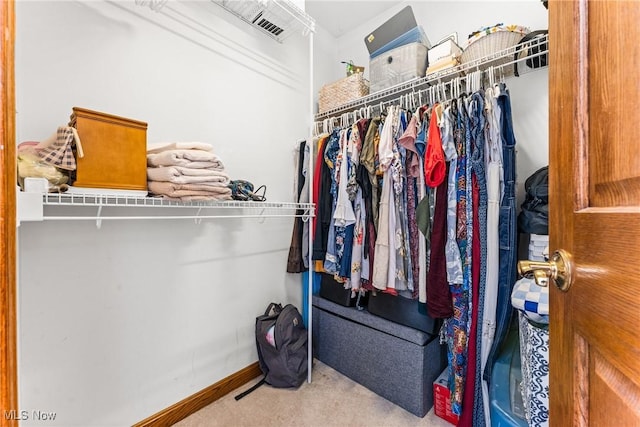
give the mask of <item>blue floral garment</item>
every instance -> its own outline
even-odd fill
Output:
[[[454,414],[460,415],[465,386],[470,319],[469,305],[471,298],[469,285],[471,276],[470,261],[470,248],[471,244],[467,222],[471,223],[471,219],[468,215],[471,200],[469,196],[471,181],[468,171],[468,148],[465,122],[467,117],[464,99],[458,99],[455,119],[454,136],[458,158],[456,166],[456,174],[458,178],[456,190],[457,223],[456,228],[456,240],[461,254],[463,271],[463,284],[450,283],[454,314],[452,318],[446,320],[445,331],[448,348],[449,374],[449,386],[451,394],[451,409]]]

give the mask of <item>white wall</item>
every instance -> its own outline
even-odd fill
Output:
[[[402,1],[387,11],[365,22],[359,22],[355,16],[353,22],[358,24],[340,38],[325,42],[315,53],[315,62],[323,67],[316,67],[318,74],[315,79],[317,86],[316,93],[322,85],[344,77],[344,64],[339,63],[345,59],[353,60],[355,64],[365,66],[365,73],[368,78],[369,54],[363,41],[364,37],[406,6],[411,5],[418,24],[422,26],[430,41],[434,43],[452,32],[457,32],[460,44],[464,47],[468,34],[482,27],[489,26],[499,23],[523,25],[533,30],[548,28],[548,13],[539,0],[468,1],[448,0]],[[523,182],[534,171],[548,163],[548,68],[523,75],[519,78],[508,78],[507,83],[510,90],[517,147],[518,207],[522,201],[524,196]],[[339,13],[339,1],[328,1],[327,4]]]
[[[18,229],[19,409],[57,412],[55,421],[45,423],[52,426],[129,426],[257,361],[253,328],[256,318],[270,301],[301,303],[300,277],[285,273],[293,219],[208,219],[197,225],[193,220],[104,221],[100,230],[92,221],[24,223]],[[267,185],[268,201],[293,200],[294,145],[308,134],[308,39],[294,35],[281,45],[249,27],[210,2],[169,2],[161,14],[131,2],[86,1],[20,2],[16,4],[16,61],[17,141],[42,140],[67,121],[74,105],[148,122],[148,141],[202,141],[212,143],[231,176]],[[189,23],[180,23],[170,9],[180,12]],[[21,425],[45,425],[30,418]],[[155,210],[149,215],[174,213]]]

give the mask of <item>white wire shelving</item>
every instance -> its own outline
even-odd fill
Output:
[[[488,76],[491,72],[499,81],[514,74],[514,64],[518,65],[519,74],[525,74],[534,70],[526,66],[527,60],[539,59],[548,54],[548,35],[543,35],[530,41],[491,53],[457,66],[404,82],[357,99],[323,112],[316,114],[314,118],[317,127],[318,122],[366,107],[377,107],[385,104],[402,102],[402,97],[408,95],[420,96],[427,95],[429,90],[439,85],[450,85],[458,78],[463,79],[468,75],[477,71],[482,71]],[[541,66],[535,69],[544,68]]]
[[[104,194],[32,193],[18,192],[18,224],[31,221],[66,221],[93,220],[99,228],[103,220],[143,220],[176,219],[193,219],[197,222],[206,219],[243,218],[277,218],[284,217],[291,218],[300,217],[306,220],[314,215],[314,205],[309,203],[237,201],[201,201],[183,202],[152,197],[128,196]],[[92,208],[90,214],[87,213],[88,208]]]

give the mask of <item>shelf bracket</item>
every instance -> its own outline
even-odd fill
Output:
[[[101,229],[102,221],[101,214],[103,206],[101,204],[98,208],[96,218],[96,227],[99,231]]]

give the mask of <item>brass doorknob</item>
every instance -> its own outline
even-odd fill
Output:
[[[547,262],[523,260],[518,262],[518,273],[524,277],[533,277],[537,285],[547,287],[549,280],[553,281],[557,288],[565,292],[569,289],[573,281],[573,265],[571,255],[563,249],[559,249],[552,254],[551,259]]]

